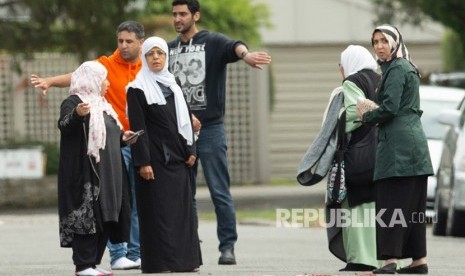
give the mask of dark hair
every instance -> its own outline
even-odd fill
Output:
[[[117,36],[120,32],[125,31],[126,31],[130,33],[135,33],[138,40],[139,39],[140,40],[144,38],[145,37],[145,33],[143,25],[137,22],[133,21],[125,21],[120,24],[117,29],[116,34]]]
[[[187,5],[190,12],[193,14],[200,11],[200,5],[198,0],[173,0],[172,5],[173,7],[179,5]]]

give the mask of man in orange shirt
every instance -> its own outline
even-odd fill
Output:
[[[142,66],[140,58],[140,53],[145,34],[143,26],[139,23],[132,21],[125,21],[119,25],[116,32],[118,44],[118,47],[112,55],[99,57],[97,61],[104,65],[108,72],[107,78],[110,83],[108,90],[105,97],[116,112],[124,130],[130,130],[129,121],[126,114],[126,85],[133,80]],[[117,244],[108,243],[111,261],[111,268],[115,270],[122,269],[140,268],[140,262],[139,225],[138,219],[135,195],[135,184],[134,171],[130,147],[127,146],[122,148],[122,152],[126,166],[131,190],[131,204],[130,239],[127,245],[123,243]],[[37,88],[41,88],[44,95],[48,92],[49,87],[66,87],[70,85],[72,72],[68,74],[44,78],[33,74],[31,77],[31,83]],[[123,197],[123,205],[128,204],[130,199]]]

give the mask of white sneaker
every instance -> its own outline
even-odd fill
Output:
[[[113,276],[113,272],[105,270],[105,269],[98,267],[97,267],[94,269],[101,273],[103,273],[103,275],[112,276]]]
[[[141,258],[139,258],[134,262],[137,263],[140,267],[141,265]]]
[[[87,269],[79,271],[74,274],[77,276],[103,276],[106,274],[103,274],[100,272],[92,268],[87,268]]]
[[[139,264],[135,263],[137,262],[132,261],[125,257],[121,257],[114,262],[112,263],[111,268],[113,270],[126,270],[135,268],[139,268]]]

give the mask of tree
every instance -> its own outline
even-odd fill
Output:
[[[439,1],[435,0],[371,0],[374,2],[378,16],[377,23],[398,21],[406,23],[412,23],[418,25],[420,25],[425,18],[429,18],[440,23],[450,28],[456,32],[465,40],[465,1],[461,0],[443,0]]]
[[[171,37],[175,37],[171,19],[171,1],[161,0],[152,0],[148,1],[138,0],[0,0],[0,25],[2,32],[0,32],[0,49],[16,55],[44,51],[67,52],[76,53],[81,61],[103,54],[111,53],[116,46],[115,30],[119,23],[125,20],[135,19],[143,23],[149,35],[161,28],[156,26],[163,26],[167,34],[171,30]],[[264,4],[253,5],[247,0],[202,0],[202,25],[210,29],[223,32],[234,37],[240,37],[252,44],[256,44],[260,41],[259,28],[265,26],[271,26],[268,22],[269,15],[268,10]]]
[[[206,29],[223,33],[235,39],[240,39],[245,41],[252,46],[256,46],[260,45],[261,39],[259,31],[260,28],[271,28],[272,26],[269,20],[270,14],[267,5],[262,3],[252,4],[250,0],[201,0],[201,18],[198,23],[199,29]],[[150,1],[147,6],[141,20],[149,33],[161,33],[165,35],[167,39],[172,39],[177,35],[174,30],[171,17],[172,9],[171,1]]]
[[[459,36],[462,52],[465,53],[465,1],[461,0],[373,0],[378,16],[377,23],[395,22],[410,23],[421,25],[424,19],[429,18],[444,25],[454,31]]]
[[[0,5],[1,12],[10,16],[0,19],[1,29],[0,36],[1,48],[13,54],[46,51],[55,51],[76,53],[82,61],[97,53],[101,54],[115,48],[115,30],[119,23],[126,18],[132,18],[135,14],[135,10],[127,8],[136,0],[99,1],[89,0],[5,0]]]

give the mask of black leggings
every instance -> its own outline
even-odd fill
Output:
[[[81,271],[90,268],[94,268],[101,263],[106,247],[108,236],[107,231],[101,231],[97,226],[97,234],[88,234],[82,235],[78,234],[74,234],[74,238],[72,243],[72,247],[73,253],[72,258],[77,271]]]

